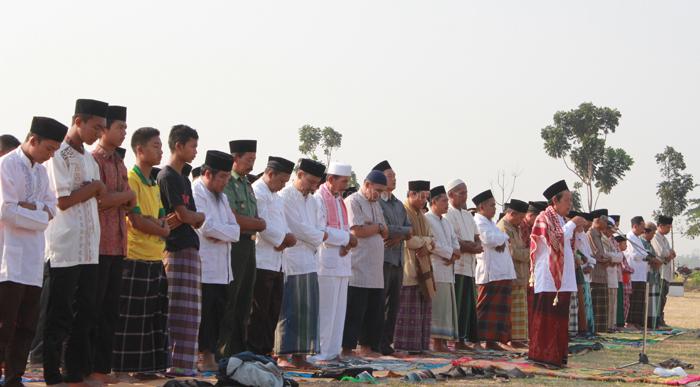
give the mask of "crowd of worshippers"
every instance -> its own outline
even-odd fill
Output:
[[[469,206],[467,184],[458,178],[441,185],[424,180],[409,180],[405,199],[394,196],[398,176],[387,160],[376,165],[356,188],[349,187],[352,168],[347,164],[269,157],[263,173],[252,177],[257,147],[256,140],[231,140],[229,152],[209,150],[201,167],[190,167],[197,154],[198,131],[186,125],[174,125],[166,138],[171,157],[160,170],[164,133],[147,126],[131,132],[130,148],[137,162],[129,169],[125,164],[126,108],[88,99],[77,100],[70,128],[51,118],[34,117],[24,143],[2,136],[0,244],[0,355],[6,386],[19,386],[28,361],[42,368],[47,385],[88,385],[154,378],[161,375],[188,376],[217,369],[217,361],[244,351],[275,356],[281,365],[302,368],[347,357],[406,356],[432,350],[446,352],[462,349],[523,350],[532,361],[560,367],[566,364],[569,335],[590,335],[633,327],[665,328],[664,310],[675,254],[666,238],[673,220],[661,215],[656,224],[635,216],[626,235],[620,232],[620,217],[601,209],[588,213],[572,212],[572,194],[563,180],[544,190],[544,201],[510,200],[500,218],[490,189],[473,196]]]

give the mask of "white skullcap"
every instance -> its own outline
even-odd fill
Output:
[[[344,176],[347,177],[351,176],[352,170],[351,165],[334,162],[331,162],[326,173],[328,175]]]
[[[448,192],[450,191],[461,184],[466,184],[460,179],[456,179],[449,181],[445,186],[445,187]]]

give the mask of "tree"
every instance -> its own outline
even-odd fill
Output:
[[[657,195],[660,201],[660,206],[656,214],[677,217],[682,214],[688,206],[687,196],[696,186],[691,174],[683,173],[686,168],[683,155],[670,146],[666,146],[664,152],[655,155],[656,162],[659,166],[662,178],[661,182],[657,184]],[[674,235],[672,230],[671,236],[672,244]]]
[[[315,150],[320,146],[323,153],[326,157],[326,165],[330,164],[333,151],[339,148],[342,143],[342,134],[336,131],[331,127],[327,126],[322,129],[309,125],[305,125],[299,129],[299,142],[300,140],[299,150],[301,153],[314,160],[319,160]]]
[[[692,199],[688,201],[691,207],[685,212],[687,227],[683,235],[690,239],[693,239],[700,236],[700,199]]]
[[[609,194],[614,186],[621,181],[634,163],[633,159],[621,148],[614,148],[606,145],[607,136],[615,132],[622,114],[616,109],[605,107],[597,107],[588,101],[569,111],[557,111],[553,117],[553,124],[541,129],[541,137],[544,141],[545,152],[551,157],[557,159],[562,159],[567,169],[576,175],[586,192],[587,205],[588,211],[593,211],[601,194]]]
[[[582,185],[580,181],[576,181],[573,185],[572,190],[572,210],[574,211],[578,211],[578,212],[582,211],[582,206],[580,190],[582,187]]]
[[[498,170],[497,185],[500,191],[500,201],[496,199],[497,204],[501,206],[501,212],[505,212],[505,204],[510,201],[512,197],[517,179],[522,172],[512,172],[511,174],[512,180],[509,187],[506,178],[506,174],[505,170]],[[493,182],[492,184],[492,191],[493,189]],[[508,194],[505,193],[508,192]]]

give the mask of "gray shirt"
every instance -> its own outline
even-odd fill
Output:
[[[378,200],[382,209],[389,233],[389,239],[397,236],[406,237],[412,230],[412,226],[407,216],[404,205],[392,193],[388,200]],[[404,241],[402,240],[399,244],[389,247],[384,247],[384,262],[397,267],[403,267]]]
[[[384,288],[383,272],[384,250],[384,242],[382,236],[378,233],[365,238],[358,238],[358,245],[350,251],[351,260],[352,276],[348,285],[363,288]],[[361,192],[356,192],[345,199],[348,215],[348,222],[351,229],[354,226],[360,226],[370,223],[381,223],[386,225],[381,206],[378,202],[371,202],[367,200]]]

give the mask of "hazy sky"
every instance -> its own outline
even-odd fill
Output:
[[[152,125],[166,134],[173,124],[187,123],[200,133],[200,164],[207,149],[227,150],[230,139],[250,138],[259,139],[257,171],[263,168],[268,155],[299,158],[297,129],[303,125],[331,126],[343,134],[343,146],[333,158],[351,164],[361,177],[377,162],[388,158],[398,174],[401,195],[408,179],[426,179],[443,184],[454,176],[467,180],[471,195],[489,188],[500,170],[521,172],[513,198],[538,201],[544,188],[559,178],[575,181],[560,161],[549,158],[543,151],[539,130],[551,122],[554,111],[573,108],[586,101],[620,109],[622,116],[618,132],[608,139],[611,144],[624,147],[636,161],[632,171],[610,196],[600,198],[599,205],[622,215],[625,230],[632,215],[649,216],[659,203],[655,195],[659,174],[653,156],[669,144],[685,155],[689,171],[700,181],[699,110],[700,102],[700,4],[696,1],[482,1],[338,1],[263,2],[209,1],[131,1],[9,2],[0,11],[0,131],[24,137],[33,115],[51,116],[68,124],[76,98],[94,98],[128,106],[129,129]],[[700,248],[700,241],[678,241],[679,254]]]

